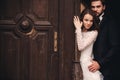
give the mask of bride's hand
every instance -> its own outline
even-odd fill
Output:
[[[81,28],[82,26],[82,20],[81,22],[78,16],[74,16],[73,21],[75,28]]]

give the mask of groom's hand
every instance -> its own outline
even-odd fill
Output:
[[[99,66],[98,62],[93,60],[91,65],[89,66],[88,67],[89,71],[94,72],[95,72],[100,69],[100,64]]]

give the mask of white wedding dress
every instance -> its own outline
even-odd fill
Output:
[[[82,51],[81,52],[80,62],[83,72],[83,80],[103,80],[103,77],[101,73],[99,72],[101,71],[99,71],[93,72],[95,73],[89,71],[88,68],[88,67],[91,63],[92,58],[93,60],[93,55],[92,51],[93,45],[95,41],[98,34],[98,33],[99,32],[95,31],[81,32],[81,31],[80,27],[79,29],[76,29],[76,36],[78,48],[78,50]]]

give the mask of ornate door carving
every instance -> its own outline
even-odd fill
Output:
[[[0,80],[75,80],[76,78],[74,70],[76,64],[79,65],[76,62],[77,58],[75,54],[75,37],[73,23],[73,16],[79,14],[79,1],[81,0],[0,0]]]
[[[58,73],[56,73],[58,70],[58,53],[54,51],[54,34],[55,30],[57,33],[58,21],[58,0],[1,0],[0,3],[0,80],[49,80],[58,80]]]

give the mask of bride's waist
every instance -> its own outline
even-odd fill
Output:
[[[80,61],[91,61],[92,59],[92,57],[87,56],[86,57],[82,57],[81,56]]]

